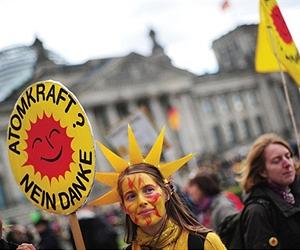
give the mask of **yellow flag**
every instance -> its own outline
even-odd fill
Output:
[[[276,1],[277,0],[260,0],[260,21],[258,29],[258,34],[255,65],[256,71],[263,73],[280,71],[280,67],[279,63],[281,63],[281,69],[288,72],[300,88],[300,57],[296,46],[290,33]]]

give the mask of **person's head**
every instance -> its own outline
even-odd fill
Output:
[[[293,159],[293,152],[289,144],[283,139],[279,136],[273,133],[269,133],[258,137],[252,146],[248,154],[246,162],[242,171],[242,176],[240,180],[243,187],[246,193],[250,191],[253,187],[259,184],[268,182],[284,187],[286,187],[293,183],[295,179],[296,169],[296,165]]]
[[[220,193],[221,189],[219,184],[219,180],[218,176],[214,170],[210,169],[206,169],[200,170],[194,177],[189,180],[188,185],[188,194],[191,200],[195,203],[200,202],[202,201],[204,197],[212,197]]]
[[[148,164],[143,163],[127,167],[120,175],[118,181],[118,192],[121,199],[121,205],[126,214],[127,242],[131,242],[135,238],[137,226],[143,229],[157,225],[163,227],[164,224],[167,218],[171,218],[176,223],[183,228],[190,231],[201,225],[192,217],[189,211],[174,191],[172,185],[165,179],[157,168]]]
[[[141,227],[150,226],[154,225],[162,221],[166,216],[166,211],[165,204],[170,197],[171,193],[170,189],[166,187],[162,177],[157,168],[144,164],[140,164],[128,168],[120,174],[118,186],[122,206],[125,212],[130,218],[132,222]]]
[[[7,232],[6,239],[7,241],[12,242],[17,244],[21,244],[25,242],[29,242],[27,229],[26,228],[25,226],[18,224],[11,224],[11,226],[8,233]]]
[[[45,218],[40,218],[39,220],[34,223],[35,228],[38,233],[42,233],[46,231],[47,229],[48,231],[49,225],[49,221]]]

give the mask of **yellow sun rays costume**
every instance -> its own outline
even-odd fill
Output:
[[[160,160],[163,147],[163,143],[165,132],[165,128],[162,129],[153,146],[146,157],[143,157],[142,152],[140,148],[133,132],[129,124],[128,127],[128,139],[129,157],[129,161],[126,160],[120,157],[98,141],[96,142],[98,146],[104,155],[111,165],[115,170],[115,173],[102,173],[98,172],[95,177],[96,181],[100,182],[112,187],[112,189],[100,197],[88,203],[88,205],[92,206],[97,205],[105,205],[115,203],[121,201],[117,190],[118,180],[120,173],[130,166],[142,163],[146,163],[153,166],[158,168],[165,179],[169,177],[191,159],[194,155],[189,154],[179,159],[172,162],[166,163],[161,163]]]
[[[168,178],[190,160],[193,156],[191,153],[175,161],[167,163],[161,163],[160,161],[163,145],[163,141],[165,132],[165,128],[162,129],[154,144],[146,157],[144,158],[136,139],[130,126],[128,124],[128,135],[129,161],[126,160],[120,157],[101,143],[97,142],[98,146],[115,171],[114,173],[96,173],[95,177],[98,182],[103,183],[111,187],[112,189],[98,198],[88,203],[89,206],[100,205],[105,205],[120,202],[120,197],[117,190],[118,180],[120,173],[129,167],[142,163],[148,164],[158,168],[166,182]],[[137,250],[141,250],[143,245],[151,246],[153,243],[155,249],[158,248],[163,250],[176,249],[188,250],[188,243],[189,231],[184,230],[170,219],[169,219],[165,228],[161,233],[154,236],[145,234],[138,227],[136,238],[133,240],[129,249]],[[224,250],[226,249],[217,235],[211,232],[207,234],[203,247],[206,250]]]

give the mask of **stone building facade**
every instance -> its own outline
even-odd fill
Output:
[[[153,43],[152,54],[148,56],[132,53],[122,57],[106,58],[90,60],[80,65],[70,65],[57,55],[45,49],[41,41],[37,39],[31,46],[14,47],[0,52],[0,169],[0,207],[6,208],[24,201],[24,197],[18,188],[11,173],[7,158],[6,129],[13,106],[21,92],[29,85],[38,81],[51,79],[64,83],[77,97],[84,108],[91,123],[95,139],[105,142],[108,131],[120,121],[138,110],[143,110],[154,127],[159,130],[163,126],[168,124],[168,111],[171,107],[175,107],[180,115],[180,128],[175,131],[168,127],[166,137],[172,146],[166,160],[170,161],[187,153],[195,152],[199,161],[203,155],[216,155],[229,158],[239,154],[244,154],[255,137],[265,132],[276,132],[288,139],[292,139],[294,135],[279,73],[269,74],[257,74],[254,70],[254,60],[257,25],[243,25],[214,41],[212,45],[219,64],[219,71],[214,74],[196,75],[190,72],[174,67],[170,59],[164,52],[164,48],[157,43],[154,30],[149,33]],[[294,108],[299,106],[299,91],[286,74],[290,96]],[[109,166],[97,149],[97,165],[109,170]],[[294,109],[297,124],[300,124],[300,109]],[[196,168],[196,160],[188,166],[191,171]]]

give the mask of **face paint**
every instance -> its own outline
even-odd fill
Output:
[[[144,173],[138,173],[126,176],[122,182],[122,187],[124,203],[124,207],[125,211],[130,217],[133,222],[139,226],[148,226],[157,224],[166,214],[166,210],[165,206],[166,198],[164,193],[160,186],[148,175]]]

